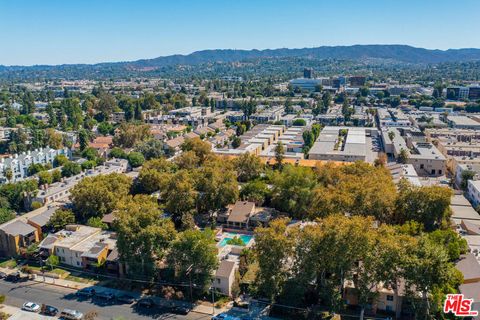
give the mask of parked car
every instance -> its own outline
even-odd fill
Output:
[[[91,288],[85,288],[78,290],[76,294],[79,296],[87,297],[89,298],[94,296],[95,294],[95,289]]]
[[[115,296],[112,292],[106,291],[102,291],[104,292],[99,292],[95,294],[95,297],[98,298],[108,301],[114,300]]]
[[[59,310],[56,308],[52,306],[43,304],[41,308],[41,314],[43,314],[49,316],[56,316],[58,314]]]
[[[68,320],[81,320],[83,317],[83,313],[80,312],[75,310],[67,309],[65,309],[61,312],[60,317],[61,319]]]
[[[15,282],[19,281],[21,277],[21,275],[19,271],[18,271],[7,275],[5,278],[6,281]]]
[[[7,277],[7,274],[4,272],[0,272],[0,279],[3,279]]]
[[[130,304],[134,303],[136,300],[135,298],[129,295],[123,294],[125,295],[120,295],[116,297],[116,300],[121,303]]]
[[[149,298],[143,298],[139,300],[138,299],[137,305],[141,307],[147,308],[151,308],[155,306],[153,299]]]
[[[190,307],[184,306],[175,306],[171,308],[171,312],[177,314],[183,315],[187,315],[192,309]]]
[[[41,308],[39,304],[32,302],[25,302],[22,307],[22,311],[23,310],[31,312],[39,312]]]

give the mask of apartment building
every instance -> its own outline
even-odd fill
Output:
[[[12,174],[12,179],[8,182],[14,182],[22,180],[28,176],[28,168],[33,164],[53,164],[55,157],[59,155],[64,155],[71,159],[71,152],[68,148],[56,149],[47,148],[31,150],[20,154],[16,154],[7,158],[0,158],[0,182],[7,182],[6,173],[9,170]]]

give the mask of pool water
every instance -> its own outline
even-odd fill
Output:
[[[227,242],[235,237],[237,237],[241,239],[246,246],[249,243],[253,237],[252,235],[240,234],[235,234],[230,233],[226,234],[225,238],[223,238],[219,244],[220,247],[225,247],[223,246],[227,245]]]

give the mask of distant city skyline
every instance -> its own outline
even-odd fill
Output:
[[[474,34],[480,30],[478,15],[480,11],[480,0],[466,0],[458,2],[444,0],[402,1],[367,0],[363,1],[323,1],[307,0],[296,2],[284,0],[234,1],[211,0],[199,1],[188,0],[166,1],[140,0],[136,1],[116,0],[96,1],[92,0],[72,1],[51,0],[39,1],[32,0],[16,1],[0,0],[0,37],[3,46],[0,52],[0,65],[18,65],[92,63],[139,60],[175,54],[187,54],[204,49],[272,49],[364,44],[401,44],[430,49],[469,48],[480,48],[480,37]]]

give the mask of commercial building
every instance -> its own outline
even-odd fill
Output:
[[[447,119],[448,124],[453,128],[458,129],[467,129],[480,130],[480,122],[476,121],[473,119],[466,116],[457,116],[449,115]]]

